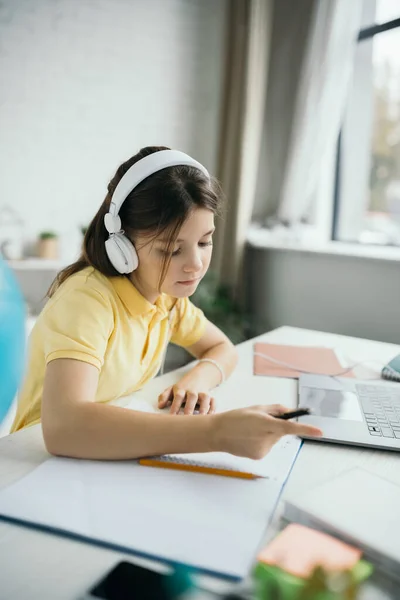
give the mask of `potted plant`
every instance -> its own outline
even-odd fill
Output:
[[[39,258],[54,260],[58,258],[58,237],[56,233],[51,231],[42,231],[39,236],[37,251]]]
[[[208,271],[191,299],[195,305],[203,311],[206,317],[222,330],[232,342],[236,344],[246,340],[250,337],[250,322],[249,315],[236,304],[231,298],[229,290],[226,286],[219,284],[216,274],[212,271]]]
[[[208,272],[191,298],[194,304],[204,312],[205,316],[223,331],[231,341],[235,344],[242,342],[251,337],[251,328],[252,324],[248,314],[243,311],[231,298],[227,287],[219,284],[216,274],[212,271]],[[165,372],[178,368],[186,364],[193,359],[186,349],[173,345],[169,345],[165,366]]]

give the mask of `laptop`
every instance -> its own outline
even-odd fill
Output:
[[[311,438],[316,441],[330,442],[395,450],[400,450],[400,383],[387,382],[382,380],[364,381],[355,379],[306,374],[299,377],[299,407],[307,407],[311,409],[312,414],[300,417],[300,422],[318,426],[323,432],[323,438]]]

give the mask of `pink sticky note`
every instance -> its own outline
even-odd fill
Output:
[[[258,557],[259,561],[271,565],[275,565],[296,576],[306,578],[310,576],[316,566],[320,566],[329,571],[340,571],[350,569],[360,560],[362,552],[355,548],[326,534],[298,524],[290,524],[271,542],[261,552]]]

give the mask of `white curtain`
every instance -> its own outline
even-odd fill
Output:
[[[277,215],[278,219],[290,225],[295,225],[307,216],[321,188],[320,180],[326,173],[326,162],[332,163],[333,150],[336,144],[350,82],[358,32],[361,22],[362,0],[316,0],[313,10],[309,35],[305,51],[296,98],[286,166],[283,179]]]
[[[261,148],[269,54],[272,7],[272,0],[229,0],[229,19],[227,27],[226,66],[226,76],[224,98],[222,109],[222,123],[217,174],[227,199],[227,210],[225,218],[218,225],[215,239],[213,259],[213,268],[218,274],[220,282],[228,286],[235,296],[240,290],[242,263],[248,228],[251,218],[257,180],[257,174]]]

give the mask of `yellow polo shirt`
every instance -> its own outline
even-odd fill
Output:
[[[143,387],[147,381],[156,375],[160,367],[168,340],[183,347],[196,343],[203,335],[206,319],[201,311],[192,304],[188,298],[176,299],[164,294],[160,295],[155,304],[150,304],[125,276],[108,278],[95,269],[88,267],[67,279],[47,303],[39,316],[31,333],[29,341],[27,369],[23,385],[19,395],[17,413],[12,427],[14,431],[40,422],[43,387],[46,366],[50,361],[61,358],[69,358],[93,364],[100,372],[95,402],[106,402],[131,393]]]

